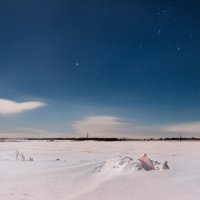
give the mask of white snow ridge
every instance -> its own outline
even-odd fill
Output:
[[[120,172],[122,173],[142,171],[159,170],[164,170],[169,169],[169,167],[167,161],[166,161],[162,164],[157,161],[150,160],[146,153],[141,156],[136,160],[135,160],[132,158],[127,156],[123,157],[119,156],[119,157],[106,160],[102,162],[101,162],[99,166],[95,168],[94,172],[104,172],[111,173]]]

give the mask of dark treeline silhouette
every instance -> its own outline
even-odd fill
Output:
[[[47,142],[60,141],[66,140],[73,141],[105,141],[109,142],[116,141],[200,141],[200,138],[192,137],[175,137],[157,138],[147,138],[143,139],[139,138],[113,138],[89,137],[80,137],[78,138],[0,138],[0,142],[11,141],[23,141],[21,140],[30,141],[34,140],[43,141],[49,141]]]

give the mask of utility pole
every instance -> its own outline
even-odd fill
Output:
[[[88,131],[87,134],[87,141],[89,137]]]

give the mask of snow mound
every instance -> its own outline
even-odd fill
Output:
[[[127,157],[116,157],[118,158],[114,158],[106,160],[102,162],[101,162],[99,166],[95,168],[95,172],[114,172],[131,171],[137,171],[142,170],[140,162],[132,159],[133,158]]]
[[[167,161],[165,161],[162,165],[160,162],[151,160],[149,158],[146,154],[144,154],[135,160],[133,158],[129,157],[128,156],[124,157],[119,156],[119,157],[106,160],[100,163],[99,166],[96,167],[94,171],[96,172],[107,173],[111,173],[122,172],[122,173],[142,171],[159,170],[164,170],[169,169]]]

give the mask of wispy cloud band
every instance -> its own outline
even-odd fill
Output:
[[[194,122],[180,123],[172,125],[170,125],[163,127],[163,129],[162,130],[167,132],[178,133],[183,133],[194,134],[199,133],[200,136],[200,122],[198,121],[196,122]]]
[[[19,113],[30,110],[36,109],[38,108],[46,105],[45,103],[38,101],[21,102],[17,102],[5,99],[0,99],[0,115],[7,115]]]
[[[76,133],[82,136],[88,132],[89,132],[89,134],[93,136],[108,137],[123,135],[127,133],[127,124],[122,121],[123,120],[119,118],[114,116],[91,116],[89,117],[84,118],[81,120],[77,121],[72,124],[72,128],[74,129]]]
[[[133,121],[129,122],[126,120],[118,117],[112,116],[89,116],[91,117],[86,117],[80,120],[75,122],[72,124],[72,128],[75,130],[75,134],[77,134],[80,136],[85,136],[88,131],[90,136],[107,137],[135,137],[139,138],[152,137],[176,137],[176,136],[181,134],[182,136],[189,137],[193,136],[200,137],[200,121],[194,122],[189,122],[173,124],[163,125],[146,125],[137,123]]]

